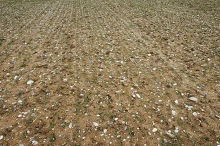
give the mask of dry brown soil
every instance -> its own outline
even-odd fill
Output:
[[[220,145],[220,0],[215,0],[0,0],[0,146],[57,145],[91,145],[138,146],[171,145],[175,146],[182,145],[190,146],[195,145],[213,146]]]

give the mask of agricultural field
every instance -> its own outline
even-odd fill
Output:
[[[183,145],[190,146],[194,145],[215,146],[220,146],[220,0],[214,0],[0,0],[0,146],[60,145],[81,146],[95,145],[132,146],[179,146]]]

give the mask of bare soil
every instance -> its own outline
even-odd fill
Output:
[[[214,0],[94,0],[0,0],[0,142],[0,146],[13,145],[25,146],[32,145],[120,145],[128,146],[133,145],[145,145],[149,146],[158,145],[202,145],[209,146],[220,145],[220,0]]]

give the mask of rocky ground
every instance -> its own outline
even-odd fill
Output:
[[[62,0],[0,0],[0,146],[17,145],[21,146],[36,145],[135,145],[145,146],[162,145],[211,145],[209,146],[220,145],[220,26],[220,0],[136,0]]]

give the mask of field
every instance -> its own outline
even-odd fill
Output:
[[[94,145],[152,146],[156,145],[175,146],[184,145],[188,146],[195,145],[213,146],[220,145],[220,0],[214,0],[70,0],[0,0],[0,146],[11,145],[15,146],[42,145],[69,145],[73,146]]]

